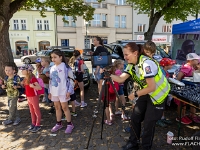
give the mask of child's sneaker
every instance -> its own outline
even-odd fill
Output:
[[[77,116],[77,113],[75,112],[71,112],[71,115],[75,117]]]
[[[14,122],[10,120],[6,120],[1,123],[4,125],[8,125],[13,123]]]
[[[13,124],[14,126],[19,124],[21,121],[21,119],[20,118],[16,118],[16,119]]]
[[[62,128],[63,127],[61,123],[61,125],[56,124],[51,130],[51,132],[55,132]]]
[[[81,106],[81,103],[80,103],[75,100],[75,107],[77,107]]]
[[[40,126],[36,126],[31,130],[30,131],[34,133],[40,130],[42,128]]]
[[[186,117],[183,117],[181,118],[181,123],[187,125],[191,123],[192,123],[192,121],[187,119]],[[180,120],[179,118],[176,118],[176,121],[179,122]]]
[[[164,122],[166,124],[171,125],[172,123],[172,121],[167,119],[161,119],[163,123]]]
[[[87,103],[84,102],[83,104],[82,102],[80,107],[83,108],[87,106]]]
[[[112,125],[112,122],[107,120],[103,121],[106,122],[104,123],[110,126]]]
[[[191,117],[193,116],[190,117],[192,120],[193,121],[196,123],[200,123],[200,121],[199,116],[197,116]]]
[[[167,124],[165,124],[162,120],[159,120],[155,123],[158,125],[165,128],[166,126],[167,128]]]
[[[31,131],[33,128],[34,130],[35,125],[32,124],[30,125],[28,130]]]
[[[72,131],[74,127],[73,124],[71,125],[67,125],[67,127],[65,131],[65,133],[70,134]]]
[[[26,98],[18,98],[18,102],[21,102],[26,101]]]
[[[122,115],[122,112],[121,111],[117,111],[116,110],[115,115]]]
[[[122,114],[121,117],[123,120],[130,120],[130,117],[126,117],[126,115],[124,114]]]

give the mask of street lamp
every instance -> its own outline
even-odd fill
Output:
[[[88,39],[87,32],[88,22],[87,21],[85,22],[86,26],[86,34],[85,45],[85,49],[89,48],[88,47]]]

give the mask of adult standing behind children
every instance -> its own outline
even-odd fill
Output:
[[[108,54],[110,53],[108,51],[105,47],[104,49],[103,42],[103,41],[100,37],[96,36],[95,38],[94,36],[93,43],[93,44],[96,48],[94,54],[93,52],[93,56],[97,56],[101,53],[104,52]],[[96,77],[97,75],[96,81],[97,79],[99,93],[100,93],[102,86],[103,79],[104,77],[104,73],[101,73],[100,75],[100,68],[105,67],[103,66],[97,66],[95,71],[94,74]],[[100,76],[100,78],[97,77]]]
[[[8,119],[2,122],[3,125],[8,125],[12,123],[14,124],[12,125],[17,125],[19,124],[21,120],[19,116],[19,113],[17,109],[17,102],[19,94],[18,88],[20,87],[20,79],[18,76],[16,81],[14,81],[16,69],[16,64],[14,63],[7,63],[5,66],[5,73],[7,77],[5,78],[7,78],[2,86],[3,89],[6,89],[8,100],[9,111],[9,115]]]
[[[82,107],[82,108],[87,106],[87,103],[85,103],[84,98],[84,85],[83,80],[84,66],[84,62],[81,58],[81,55],[79,51],[78,50],[74,50],[73,55],[70,59],[69,62],[69,66],[72,67],[73,72],[74,71],[76,78],[77,82],[78,80],[78,85],[80,89],[80,92],[81,104],[77,103],[79,102],[74,102],[77,104],[75,105],[80,105],[80,107]]]

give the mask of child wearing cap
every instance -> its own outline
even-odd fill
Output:
[[[25,77],[21,84],[25,87],[25,93],[27,97],[29,107],[31,115],[32,123],[29,128],[29,131],[34,132],[36,132],[40,130],[41,129],[40,124],[41,118],[41,114],[39,106],[39,96],[37,94],[36,90],[41,90],[42,88],[39,84],[37,79],[33,73],[34,67],[30,64],[25,64],[19,69],[22,70],[22,73]]]
[[[200,57],[195,53],[189,53],[189,55],[188,53],[186,57],[187,61],[186,64],[182,65],[176,79],[180,81],[185,77],[189,77],[193,76],[193,72],[196,70],[194,69],[199,63],[199,61]],[[191,121],[197,122],[195,123],[200,123],[200,117],[196,116],[196,109],[192,107],[190,107],[190,112],[192,113],[188,116],[186,116],[186,106],[184,106],[181,113],[181,123],[184,124],[189,124],[193,122]],[[180,115],[180,104],[181,102],[177,100],[174,100],[174,101],[178,106],[177,108],[178,114],[179,117]],[[179,123],[180,120],[178,116],[176,119],[176,121],[178,121]],[[184,103],[183,103],[184,105],[186,104]]]
[[[43,68],[43,66],[41,64],[41,58],[37,58],[35,62],[36,64],[36,77],[39,78],[39,75],[42,74]]]
[[[169,75],[168,70],[172,68],[172,66],[176,63],[175,60],[173,60],[168,58],[164,58],[160,61],[159,65],[160,63],[161,69],[166,78],[169,78],[170,77],[170,73]],[[158,120],[156,124],[162,127],[168,127],[166,126],[173,123],[169,120],[165,119],[164,112],[163,113],[163,114],[160,120]]]

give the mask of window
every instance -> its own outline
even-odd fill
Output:
[[[171,25],[163,25],[162,28],[162,32],[166,32],[164,33],[169,32],[173,32],[171,31],[172,27]]]
[[[93,3],[92,6],[94,8],[100,8],[100,4],[98,3]]]
[[[102,27],[106,27],[107,26],[106,21],[106,17],[107,15],[106,14],[102,14]]]
[[[14,24],[14,30],[19,30],[19,27],[18,20],[13,20]]]
[[[107,4],[102,4],[102,8],[107,8]]]
[[[21,30],[26,30],[26,20],[21,20]]]
[[[120,26],[119,27],[120,23],[119,25],[120,17],[119,16],[115,16],[115,28],[119,28]]]
[[[74,21],[72,16],[64,16],[64,18],[67,22],[68,21],[68,23],[66,22],[64,22],[64,27],[76,27],[76,25],[75,21]]]
[[[121,28],[126,28],[126,16],[122,15],[121,18]]]
[[[49,30],[49,21],[48,20],[44,20],[44,30]]]
[[[92,26],[96,27],[100,27],[101,26],[100,17],[102,15],[98,14],[94,14],[93,17],[94,19],[92,21]]]
[[[118,5],[126,5],[126,0],[115,0],[115,4]]]
[[[37,20],[37,30],[42,30],[42,20]]]
[[[69,46],[69,39],[61,39],[61,46]]]
[[[138,24],[138,32],[145,32],[145,24]]]

